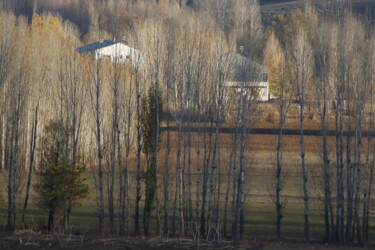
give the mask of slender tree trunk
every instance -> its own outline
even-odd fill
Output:
[[[240,160],[238,184],[238,209],[239,213],[240,233],[241,238],[243,237],[244,231],[244,208],[245,192],[244,188],[245,180],[245,145],[246,141],[247,119],[246,117],[247,113],[247,105],[248,99],[247,101],[248,96],[246,94],[245,96],[242,105],[243,106],[241,114],[241,124],[242,122],[241,128],[240,149]]]
[[[370,131],[373,131],[374,127],[374,119],[372,110],[374,106],[374,90],[370,87],[371,90],[370,95],[369,102],[369,107],[370,111],[369,118],[370,121],[367,130],[368,131],[367,136],[367,143],[366,162],[363,179],[364,179],[363,184],[363,191],[362,226],[362,241],[364,246],[368,246],[369,237],[369,219],[371,195],[372,186],[373,178],[373,174],[375,158],[375,154],[373,152],[373,160],[370,164],[371,144],[372,140]],[[369,63],[365,59],[366,66],[370,67],[366,71],[366,78],[369,77],[369,85],[371,86],[374,82],[374,77],[371,70],[371,66],[374,67],[375,63]],[[374,55],[371,52],[370,57]]]
[[[241,109],[240,115],[241,127],[240,142],[239,169],[237,183],[236,205],[235,206],[235,214],[232,226],[232,239],[236,239],[237,235],[238,221],[240,225],[240,236],[243,237],[244,227],[244,190],[245,158],[245,145],[247,125],[247,121],[246,116],[247,110],[248,94],[244,92],[244,88],[241,88],[241,103],[240,101]]]
[[[136,84],[136,92],[137,98],[136,102],[137,116],[137,164],[136,185],[136,194],[135,215],[134,220],[135,228],[135,232],[136,234],[140,234],[139,221],[139,205],[141,197],[141,193],[140,195],[141,189],[141,158],[141,129],[140,125],[141,119],[141,110],[140,102],[141,96],[139,87],[139,83],[138,81],[134,84]]]
[[[283,165],[282,161],[282,157],[283,153],[282,152],[283,130],[287,115],[290,105],[290,97],[285,101],[284,79],[282,79],[281,88],[281,99],[278,107],[279,117],[279,129],[277,145],[276,150],[276,176],[275,195],[276,217],[276,234],[278,239],[282,238],[281,237],[281,221],[283,217],[282,210],[283,212],[283,208],[281,200],[282,182]]]
[[[27,209],[29,197],[31,182],[32,173],[33,169],[34,161],[35,151],[37,136],[38,115],[39,106],[38,104],[35,109],[34,119],[34,123],[32,128],[30,144],[30,154],[28,174],[26,189],[26,191],[24,203],[22,215],[22,223],[24,226],[25,222],[25,214]]]
[[[12,120],[12,124],[10,146],[10,153],[8,183],[8,229],[14,229],[16,225],[16,203],[18,184],[18,179],[17,181],[18,173],[18,159],[19,141],[20,133],[19,129],[21,106],[21,92],[17,92],[15,99],[15,108]],[[17,85],[18,91],[20,91],[20,86]]]
[[[175,186],[174,199],[173,208],[172,225],[172,231],[173,237],[175,237],[177,236],[176,223],[177,204],[178,196],[178,192],[179,184],[178,180],[179,176],[178,171],[176,171],[175,178]]]
[[[161,215],[159,192],[159,186],[157,178],[156,181],[155,197],[156,201],[156,226],[157,230],[156,234],[160,236],[161,236],[161,231],[162,233],[161,226]]]
[[[123,194],[120,210],[121,208],[120,217],[120,234],[125,234],[126,230],[129,234],[130,232],[130,226],[128,222],[130,221],[129,206],[130,206],[129,193],[129,161],[130,147],[129,142],[125,142],[128,144],[124,147],[126,147],[125,158],[125,163],[123,171],[123,180],[124,178],[123,185],[123,191],[122,196]],[[129,128],[127,132],[128,134],[129,132]]]
[[[222,84],[223,80],[224,80],[222,75],[220,75],[219,80],[219,85],[217,93],[216,111],[215,118],[215,133],[213,149],[210,176],[210,183],[208,207],[209,211],[208,212],[208,222],[210,226],[213,226],[213,220],[212,222],[214,209],[213,201],[215,190],[215,186],[214,179],[215,173],[217,166],[217,153],[219,145],[218,146],[220,125],[220,115],[222,103]]]
[[[161,96],[158,78],[159,76],[159,68],[157,68],[155,87],[156,88],[155,92],[156,108],[156,132],[155,137],[156,135],[155,142],[155,156],[154,175],[155,181],[154,179],[155,185],[154,191],[156,194],[156,211],[157,229],[157,233],[159,236],[161,230],[160,215],[160,203],[158,190],[158,186],[157,175],[159,167],[159,151],[160,129],[160,113],[164,111],[163,110],[159,110],[161,105],[159,103],[159,95]],[[157,63],[157,67],[159,67],[159,60]]]
[[[0,172],[5,169],[4,162],[5,140],[6,136],[5,135],[6,128],[5,121],[5,113],[2,109],[3,109],[4,105],[1,99],[2,99],[0,96],[0,102],[2,106],[1,111],[0,115],[1,115],[0,125],[1,129],[0,136]]]
[[[163,233],[165,237],[168,237],[169,233],[168,226],[169,198],[169,164],[171,148],[170,142],[171,144],[170,129],[170,122],[169,117],[170,113],[169,106],[169,83],[167,84],[166,103],[166,110],[167,115],[166,119],[167,125],[167,148],[165,156],[165,165],[164,186],[164,220]]]
[[[324,211],[325,229],[326,235],[325,237],[328,242],[332,240],[332,235],[334,232],[334,219],[332,202],[331,193],[331,186],[330,179],[331,181],[330,166],[330,162],[328,152],[327,134],[326,111],[327,111],[326,106],[326,96],[324,100],[323,114],[321,120],[322,126],[323,156],[323,160],[324,182]]]
[[[183,185],[184,182],[183,177],[183,172],[181,158],[181,153],[182,155],[181,148],[182,135],[181,128],[181,124],[179,124],[178,133],[178,143],[177,162],[178,184],[178,187],[177,192],[178,190],[179,204],[180,228],[180,232],[179,236],[182,238],[185,233],[184,209],[184,204]]]
[[[308,179],[306,171],[305,163],[304,132],[304,126],[303,122],[304,114],[303,115],[304,107],[304,99],[303,94],[302,92],[302,97],[300,101],[300,146],[301,154],[300,152],[301,160],[302,177],[303,185],[303,189],[304,211],[304,230],[305,240],[309,242],[309,212],[308,199],[309,199],[307,187],[307,183]]]
[[[192,165],[191,158],[191,126],[192,128],[191,113],[190,106],[188,106],[188,139],[187,145],[188,149],[188,178],[188,205],[188,222],[189,228],[192,228],[193,221],[193,217],[192,198],[192,189],[191,170],[191,163]],[[188,105],[190,104],[190,92],[189,90],[188,95],[189,95],[188,100]]]
[[[54,218],[55,212],[52,210],[50,210],[49,213],[47,227],[48,232],[54,231]]]
[[[239,191],[237,188],[238,188],[237,170],[237,152],[238,136],[240,131],[240,127],[237,125],[241,123],[240,122],[242,117],[241,114],[241,105],[242,99],[238,98],[237,108],[236,129],[234,137],[233,148],[233,154],[234,163],[233,161],[232,188],[232,212],[231,216],[232,218],[231,222],[232,222],[231,234],[232,240],[236,240],[237,234],[237,217],[238,219],[237,210],[237,195]],[[241,137],[243,135],[240,135],[240,139]]]
[[[14,182],[13,184],[14,176],[14,172],[13,168],[14,168],[13,164],[11,163],[8,168],[8,210],[8,215],[7,219],[8,221],[8,225],[7,225],[9,230],[12,230],[14,226],[13,227],[14,223],[12,220],[12,210],[13,198],[13,194]],[[11,154],[10,158],[10,162],[13,162],[12,156],[12,152]],[[13,129],[12,131],[11,142],[13,142]]]
[[[204,164],[203,177],[202,192],[202,196],[201,217],[200,224],[201,236],[207,235],[206,234],[206,214],[205,216],[206,210],[206,203],[207,193],[209,165],[210,162],[211,152],[212,135],[210,132],[209,137],[209,141],[207,144],[207,137],[206,139],[207,129],[206,131],[207,125],[207,111],[205,111],[204,124],[204,139],[203,137],[204,145]]]
[[[201,113],[200,86],[197,87],[197,92],[196,94],[198,99],[197,102],[198,123],[197,145],[196,153],[197,157],[197,163],[196,161],[197,166],[196,185],[196,210],[195,215],[196,213],[196,219],[195,224],[196,224],[195,228],[195,232],[198,236],[198,240],[200,237],[199,223],[200,217],[200,209],[199,211],[200,205],[200,192],[201,172],[201,121]]]
[[[353,170],[353,166],[351,160],[351,130],[352,132],[351,123],[351,108],[350,104],[351,100],[349,98],[349,91],[347,91],[348,95],[346,99],[347,103],[347,112],[349,112],[348,119],[348,132],[347,137],[346,152],[347,158],[346,163],[347,195],[347,211],[346,228],[346,232],[345,239],[341,239],[349,244],[353,242],[353,235],[351,235],[355,232],[352,230],[353,222],[353,183],[354,179]]]
[[[364,204],[366,207],[364,211],[363,218],[363,232],[364,238],[363,242],[365,246],[368,244],[369,225],[370,215],[370,198],[372,193],[373,181],[374,176],[375,160],[375,153],[373,149],[373,159],[369,169],[370,171],[368,178],[367,194],[367,198],[365,203]]]
[[[220,213],[219,215],[220,207],[221,188],[221,180],[222,182],[221,173],[221,168],[220,166],[221,160],[219,157],[217,167],[217,178],[216,176],[217,191],[216,195],[217,195],[216,199],[216,203],[215,220],[215,227],[219,233],[216,233],[216,238],[219,239],[221,238],[220,221]],[[220,149],[218,149],[218,155],[220,155]]]
[[[341,218],[344,216],[343,211],[344,204],[343,203],[343,192],[344,188],[343,183],[343,125],[342,97],[342,86],[339,84],[337,87],[337,104],[335,116],[336,143],[336,159],[337,169],[336,173],[337,177],[336,176],[337,182],[337,191],[336,217],[335,240],[337,242],[341,241],[342,238],[341,229],[343,227]]]
[[[280,116],[280,125],[279,129],[277,145],[276,152],[276,187],[275,185],[276,197],[275,201],[276,209],[276,235],[279,240],[281,237],[281,221],[283,217],[282,212],[282,208],[281,199],[280,199],[282,188],[281,190],[281,185],[282,163],[282,155],[281,151],[283,132],[283,124],[282,111],[281,109]]]
[[[79,92],[81,83],[82,84],[79,80],[78,72],[79,68],[78,69],[79,64],[77,54],[73,52],[72,58],[70,57],[67,59],[67,62],[71,62],[69,69],[70,77],[69,85],[67,91],[68,94],[67,99],[67,107],[66,109],[67,113],[71,113],[71,119],[67,120],[69,126],[71,126],[71,132],[67,130],[67,143],[68,145],[70,136],[72,141],[71,160],[72,168],[74,170],[76,166],[78,154],[78,149],[79,137],[81,129],[81,125],[85,95]],[[66,213],[65,231],[67,231],[70,221],[70,216],[72,208],[72,203],[69,201]],[[67,151],[69,152],[68,146]]]
[[[119,84],[120,78],[119,74],[120,74],[118,66],[118,62],[115,61],[112,66],[113,68],[113,78],[111,79],[113,82],[113,104],[112,102],[113,115],[111,137],[111,166],[109,180],[109,188],[108,205],[109,215],[110,233],[113,234],[114,232],[114,218],[115,214],[114,210],[114,194],[115,178],[116,156],[116,150],[117,152],[117,159],[119,166],[120,176],[121,180],[120,185],[120,197],[122,197],[122,173],[121,150],[120,140],[119,117]]]
[[[365,163],[363,182],[363,200],[362,205],[363,203],[362,212],[362,241],[364,246],[368,246],[368,227],[367,229],[369,217],[368,219],[367,215],[368,217],[367,209],[369,209],[368,204],[370,203],[369,188],[371,188],[371,186],[369,186],[370,179],[373,173],[372,172],[372,163],[370,163],[371,143],[371,133],[368,131],[372,131],[373,127],[373,121],[372,114],[370,114],[370,124],[368,129],[367,138],[366,165]],[[371,104],[371,109],[372,107],[372,102]]]
[[[125,118],[124,127],[125,133],[123,134],[124,138],[125,156],[125,165],[123,171],[123,176],[124,180],[123,187],[123,196],[121,205],[120,220],[120,227],[123,231],[119,233],[125,233],[127,227],[127,232],[130,233],[130,201],[129,196],[130,192],[129,187],[129,157],[131,149],[132,140],[131,133],[132,121],[131,123],[133,111],[132,101],[133,93],[133,73],[131,73],[130,77],[128,93],[127,99],[127,103],[125,108],[126,114]]]
[[[228,209],[229,197],[230,187],[232,183],[232,194],[233,192],[232,198],[232,202],[235,200],[234,195],[235,197],[235,177],[234,179],[236,168],[235,166],[236,162],[236,154],[237,146],[238,130],[238,126],[236,125],[236,132],[233,137],[232,140],[231,146],[231,150],[229,162],[229,166],[227,183],[227,187],[225,199],[224,216],[224,237],[227,237],[227,217]],[[238,124],[239,120],[238,114],[235,123],[236,124]],[[232,203],[232,210],[233,210],[234,204]]]
[[[360,198],[361,174],[361,156],[362,134],[362,123],[364,106],[365,98],[366,84],[364,87],[360,86],[359,88],[364,90],[360,90],[358,113],[357,121],[356,136],[356,145],[355,168],[356,173],[355,178],[356,183],[355,184],[355,189],[354,212],[354,222],[353,226],[357,227],[353,229],[353,234],[356,229],[357,239],[359,244],[363,244],[362,240],[362,236],[360,220],[359,215]],[[365,175],[364,178],[368,178]]]
[[[94,75],[94,79],[95,83],[94,87],[95,89],[94,94],[95,102],[94,107],[95,105],[95,112],[96,134],[98,164],[99,190],[99,230],[102,234],[104,230],[104,197],[103,174],[103,170],[102,163],[103,159],[102,150],[101,121],[101,101],[100,103],[101,95],[101,84],[102,84],[100,79],[101,75],[101,67],[100,62],[96,62],[96,67]]]
[[[324,210],[325,232],[325,240],[330,243],[333,239],[335,229],[334,224],[334,218],[332,201],[331,190],[331,175],[329,153],[328,147],[327,128],[328,124],[327,123],[329,108],[327,103],[328,99],[328,83],[329,85],[328,72],[324,68],[328,68],[328,60],[327,55],[325,49],[329,50],[323,45],[322,54],[320,63],[323,67],[322,68],[320,79],[321,84],[317,88],[317,95],[320,112],[319,111],[322,134],[323,165],[324,197]]]

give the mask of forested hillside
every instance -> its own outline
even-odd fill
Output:
[[[374,118],[375,84],[375,35],[371,4],[365,6],[353,5],[352,1],[331,1],[318,5],[313,1],[298,1],[301,7],[274,11],[263,7],[280,4],[254,0],[149,1],[145,0],[56,0],[10,1],[2,0],[0,17],[0,175],[3,189],[0,193],[0,213],[7,215],[2,229],[11,230],[35,228],[46,233],[72,233],[72,228],[87,223],[77,215],[78,204],[84,204],[79,213],[91,223],[86,227],[101,235],[136,235],[215,240],[226,239],[236,241],[250,236],[312,240],[323,240],[328,243],[366,246],[374,244],[374,208],[373,179],[375,164]],[[107,57],[96,60],[92,54],[77,52],[81,46],[105,40],[117,41],[141,52],[138,63]],[[271,102],[259,102],[259,72],[269,85]],[[253,128],[269,129],[267,136],[254,134]],[[251,65],[228,59],[231,53]],[[264,24],[264,11],[270,11],[268,25]],[[269,137],[271,147],[261,149]],[[42,223],[35,220],[34,214],[40,214]],[[315,144],[312,151],[308,145],[312,140]],[[233,81],[234,68],[239,76]],[[234,81],[238,84],[236,88],[229,88]]]

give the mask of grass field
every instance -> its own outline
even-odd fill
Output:
[[[265,152],[253,152],[251,157],[252,161],[251,165],[247,167],[246,188],[247,195],[246,200],[245,218],[246,224],[245,233],[246,237],[264,238],[275,239],[275,208],[272,201],[272,195],[274,154]],[[283,193],[283,197],[285,205],[284,213],[284,217],[282,221],[282,236],[288,239],[303,239],[303,214],[302,191],[302,181],[299,172],[299,163],[297,153],[285,153],[287,177]],[[311,237],[314,241],[323,239],[324,233],[321,184],[320,171],[320,157],[314,153],[308,153],[306,156],[308,164],[309,173],[310,209],[310,223]],[[74,207],[72,215],[72,228],[76,231],[83,233],[95,234],[98,226],[97,209],[95,198],[95,192],[91,192],[89,199],[82,201],[81,206]],[[39,229],[44,228],[47,221],[47,214],[42,212],[35,204],[32,193],[31,203],[27,213],[27,225],[32,228]],[[2,215],[1,227],[5,228],[6,224],[6,190],[4,176],[4,171],[2,175],[1,202],[0,212]],[[223,172],[220,177],[221,189],[222,193],[226,192],[227,175]],[[171,210],[174,194],[175,178],[172,173],[170,186]],[[90,190],[95,190],[93,178],[92,174],[87,173],[87,181],[90,185]],[[131,211],[134,212],[134,201],[135,185],[131,184],[131,191],[133,202]],[[370,239],[375,239],[375,227],[371,223],[370,232]],[[225,195],[223,194],[220,199],[220,209],[222,214],[224,207],[224,199]],[[136,183],[134,174],[131,178],[131,183]],[[131,225],[133,228],[133,214],[131,217]],[[375,220],[373,212],[371,221]],[[23,199],[23,193],[18,197]],[[228,228],[230,228],[229,219],[228,217]],[[193,204],[195,203],[194,194],[193,196]],[[374,211],[374,204],[371,211]]]

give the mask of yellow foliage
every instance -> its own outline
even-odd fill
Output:
[[[301,31],[307,32],[311,38],[314,36],[313,34],[316,30],[318,22],[318,16],[313,12],[303,12],[299,9],[288,14],[280,14],[276,16],[272,22],[273,29],[276,36],[281,43],[282,48],[283,47],[294,39],[297,33]]]
[[[35,14],[32,18],[32,22],[31,26],[32,30],[41,29],[43,29],[44,25],[45,25],[43,19],[37,14]]]
[[[270,69],[269,82],[270,92],[276,95],[280,96],[286,93],[281,93],[283,88],[283,91],[288,91],[287,86],[287,80],[284,73],[285,63],[285,57],[282,49],[279,42],[275,36],[273,32],[269,36],[265,47],[264,54],[264,59],[263,63]]]
[[[65,35],[64,34],[59,18],[55,17],[51,18],[51,19],[49,23],[49,30],[53,32],[61,38]]]

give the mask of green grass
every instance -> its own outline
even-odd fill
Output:
[[[261,152],[253,154],[253,163],[247,164],[246,177],[245,232],[246,237],[275,238],[275,208],[271,197],[273,192],[272,187],[273,180],[274,154]],[[299,170],[298,154],[292,153],[284,153],[285,167],[288,173],[283,192],[283,198],[285,204],[281,229],[283,238],[291,239],[303,239],[303,228],[304,224],[303,217],[302,182]],[[321,179],[317,173],[320,168],[321,158],[314,154],[307,154],[309,172],[310,218],[310,226],[311,238],[317,240],[323,239],[324,233],[322,194],[320,187]],[[71,218],[72,228],[78,229],[82,232],[96,233],[98,226],[97,210],[94,181],[92,173],[86,173],[91,192],[89,198],[82,201],[81,206],[74,207]],[[27,225],[33,228],[43,228],[47,221],[47,214],[39,209],[35,204],[35,194],[32,190],[30,202],[26,217]],[[0,213],[1,217],[0,226],[5,227],[7,206],[6,199],[6,174],[2,172],[0,178],[2,185],[0,195]],[[221,164],[221,178],[220,216],[223,220],[227,179],[224,161]],[[134,172],[131,176],[130,192],[131,196],[131,214],[130,219],[132,230],[134,229],[135,177]],[[170,175],[170,188],[169,221],[171,224],[175,184],[175,174]],[[375,228],[373,222],[375,218],[374,211],[374,204],[372,207],[370,225],[370,239],[375,239]],[[18,223],[21,218],[21,210],[25,189],[18,195]],[[195,209],[196,177],[193,174],[193,185],[192,189],[193,207]],[[141,200],[140,223],[142,229],[143,200]],[[153,215],[151,230],[155,233],[155,213]],[[230,209],[227,220],[227,229],[230,233]],[[162,203],[162,185],[159,190]],[[118,218],[116,218],[116,228],[118,228]],[[177,228],[179,227],[178,218],[176,218]],[[105,222],[108,229],[108,222],[107,217]],[[144,187],[142,183],[142,192],[144,192]],[[160,174],[159,181],[163,180]],[[118,194],[117,188],[114,195]],[[223,154],[223,160],[227,156]]]

